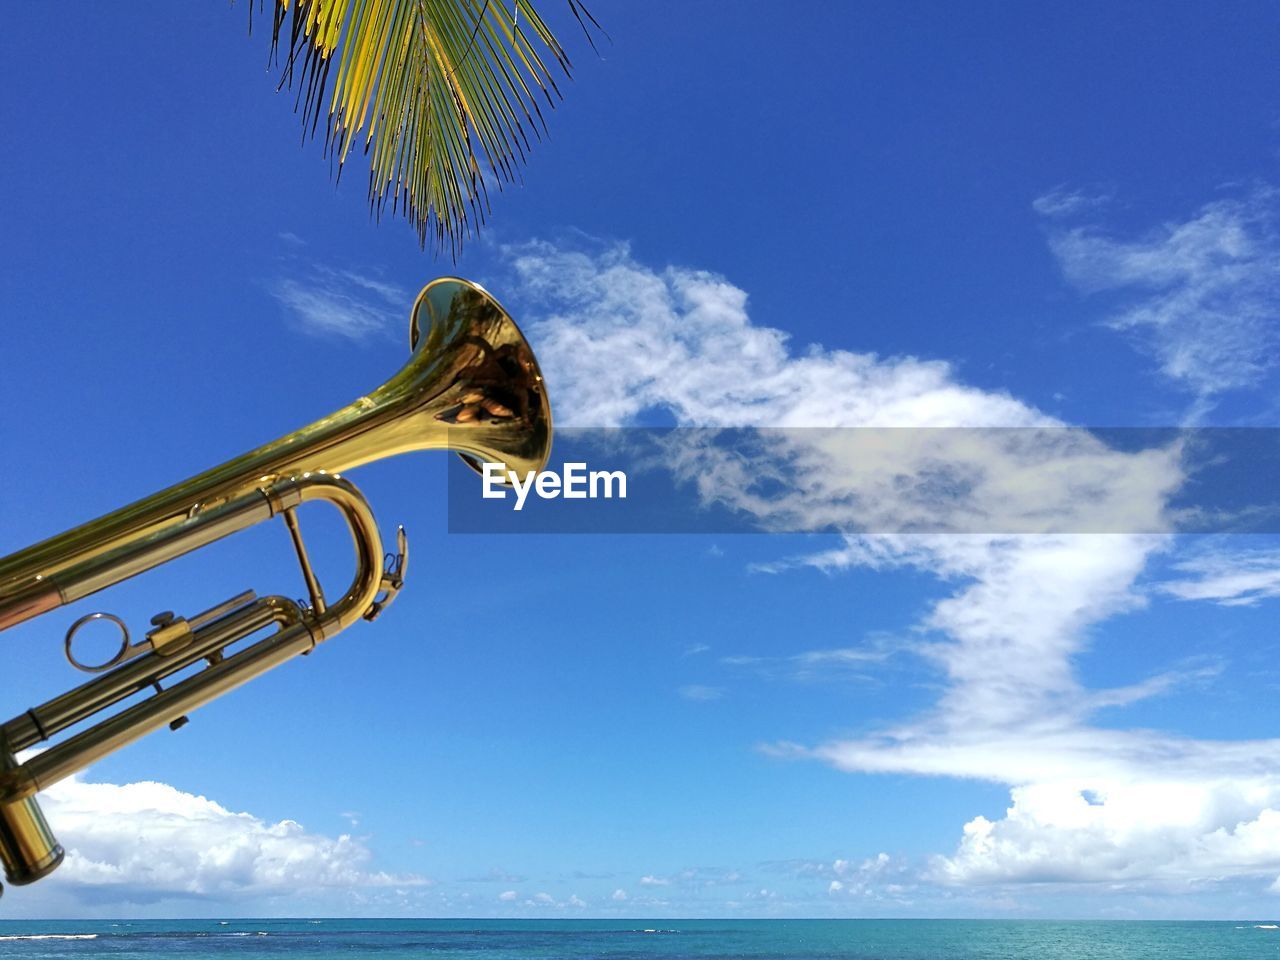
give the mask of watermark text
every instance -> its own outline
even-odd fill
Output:
[[[585,462],[565,462],[561,472],[549,470],[529,471],[521,478],[517,472],[507,469],[505,463],[488,462],[483,465],[483,485],[482,496],[487,499],[505,499],[511,490],[515,493],[514,511],[521,511],[529,494],[533,490],[540,499],[555,499],[559,497],[566,499],[627,499],[627,477],[623,471],[588,470]]]

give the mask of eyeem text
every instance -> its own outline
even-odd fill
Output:
[[[488,462],[483,465],[483,498],[504,499],[508,493],[507,484],[515,493],[514,511],[521,511],[531,490],[543,499],[555,499],[561,497],[568,499],[626,498],[627,477],[623,471],[588,471],[585,463],[564,463],[562,472],[548,471],[528,471],[522,480],[516,471],[507,470],[505,463]]]

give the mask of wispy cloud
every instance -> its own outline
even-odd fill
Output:
[[[888,642],[862,647],[850,647],[808,650],[786,655],[732,655],[721,657],[719,661],[722,665],[739,670],[745,670],[761,678],[774,681],[809,682],[828,680],[846,682],[853,679],[871,679],[867,672],[868,668],[886,662],[894,651]]]
[[[544,373],[556,384],[558,422],[566,426],[601,427],[628,425],[647,409],[665,409],[683,426],[835,427],[1044,426],[1055,422],[1005,394],[979,390],[959,382],[948,363],[909,357],[881,358],[870,352],[812,349],[797,353],[789,348],[785,331],[751,322],[745,292],[722,277],[703,271],[672,266],[658,271],[636,262],[625,245],[609,245],[594,253],[563,251],[542,242],[505,249],[517,276],[517,291],[538,321],[530,325]]]
[[[567,898],[559,899],[544,890],[523,899],[517,890],[508,890],[499,894],[497,899],[500,903],[518,905],[525,908],[530,908],[540,913],[547,912],[551,913],[578,912],[588,908],[588,903],[576,894],[570,894]]]
[[[1280,550],[1240,550],[1221,545],[1196,557],[1176,564],[1175,568],[1187,576],[1159,584],[1157,588],[1160,592],[1185,600],[1207,600],[1226,606],[1254,606],[1266,599],[1280,598]]]
[[[668,887],[675,886],[709,888],[723,886],[730,886],[749,882],[740,870],[715,867],[688,867],[669,875],[660,875],[650,874],[640,877],[639,884],[648,887]]]
[[[848,536],[839,546],[790,563],[824,569],[921,570],[952,586],[948,597],[929,604],[915,624],[913,650],[942,677],[941,695],[931,708],[860,736],[807,746],[779,743],[769,749],[778,755],[816,759],[851,772],[890,772],[988,780],[1010,787],[1011,806],[1002,819],[970,818],[954,853],[935,858],[926,879],[943,887],[1056,879],[1067,883],[1192,884],[1280,875],[1280,759],[1280,741],[1204,741],[1168,732],[1100,725],[1094,714],[1174,692],[1183,684],[1212,682],[1213,670],[1168,670],[1111,688],[1088,687],[1077,673],[1078,660],[1096,640],[1098,624],[1151,602],[1137,582],[1153,557],[1172,548],[1171,538],[1153,534],[1040,533],[1014,536],[942,535]],[[746,292],[719,276],[684,268],[648,269],[621,247],[568,253],[537,243],[508,251],[530,299],[542,307],[543,320],[534,327],[540,358],[559,387],[564,420],[581,425],[625,425],[652,408],[666,409],[680,425],[1010,427],[1063,426],[1008,394],[969,387],[944,362],[825,349],[791,350],[783,332],[752,322]],[[1269,223],[1270,194],[1213,204],[1188,221],[1127,242],[1084,228],[1051,234],[1068,277],[1083,289],[1142,294],[1118,309],[1112,322],[1148,337],[1167,373],[1204,395],[1254,383],[1272,362],[1264,348],[1274,268]],[[1176,449],[1143,462],[1082,434],[1060,448],[1046,447],[1045,432],[1030,430],[1022,449],[988,448],[975,464],[1002,458],[992,477],[1016,476],[1032,462],[1042,483],[1026,483],[1050,514],[1139,508],[1158,512],[1184,479]],[[848,507],[847,476],[862,466],[825,447],[808,451],[811,483],[794,501],[814,516]],[[1133,480],[1114,504],[1054,482],[1052,466],[1084,455]],[[846,665],[863,650],[855,643],[824,650],[784,654],[787,665]],[[1092,206],[1064,195],[1040,205],[1063,217]],[[776,498],[739,498],[737,508],[769,514]],[[858,886],[848,878],[831,875],[827,892],[838,896]],[[755,668],[768,658],[733,657],[727,664]],[[1001,502],[993,486],[985,502]]]
[[[1081,189],[1073,189],[1064,184],[1059,186],[1035,199],[1032,203],[1033,210],[1042,216],[1053,218],[1064,218],[1076,216],[1105,207],[1112,199],[1109,192],[1092,192]]]
[[[1010,785],[1012,804],[1003,819],[971,819],[955,855],[936,857],[928,876],[942,884],[1043,882],[1120,883],[1143,888],[1193,885],[1216,876],[1275,876],[1280,870],[1280,847],[1266,854],[1267,831],[1280,801],[1280,762],[1263,761],[1280,742],[1202,741],[1171,733],[1098,726],[1091,719],[1101,709],[1125,706],[1214,678],[1217,667],[1166,672],[1123,687],[1092,689],[1082,686],[1074,668],[1097,623],[1147,602],[1134,583],[1152,555],[1169,547],[1166,537],[1016,537],[1001,541],[927,537],[851,542],[845,555],[835,550],[814,563],[902,564],[966,583],[959,592],[935,604],[919,625],[924,637],[937,637],[917,648],[947,677],[943,695],[929,712],[867,736],[778,752],[821,759],[849,771],[909,773],[980,779]]]
[[[884,651],[877,651],[852,648],[839,648],[837,649],[813,650],[794,655],[789,659],[797,663],[805,665],[843,665],[857,663],[880,662],[888,656]]]
[[[319,336],[335,337],[358,342],[374,337],[389,336],[398,324],[403,326],[411,301],[408,291],[383,279],[347,269],[340,270],[313,264],[303,277],[291,276],[278,278],[268,286],[269,292],[282,306],[291,322],[304,332]]]
[[[1277,190],[1259,187],[1241,199],[1220,200],[1202,207],[1186,220],[1165,223],[1134,237],[1120,237],[1096,223],[1067,228],[1058,222],[1049,230],[1050,244],[1067,280],[1087,294],[1109,293],[1115,298],[1108,324],[1133,335],[1135,342],[1155,356],[1162,374],[1196,394],[1202,411],[1221,392],[1258,385],[1277,364],[1277,313],[1280,308],[1280,238],[1276,231]],[[1075,202],[1077,195],[1055,192],[1035,201],[1038,211],[1056,217],[1090,212],[1091,207]]]
[[[1280,818],[1280,761],[1266,759],[1280,751],[1280,741],[1204,741],[1169,732],[1102,727],[1091,720],[1098,711],[1172,693],[1185,684],[1211,682],[1217,667],[1170,671],[1118,688],[1085,688],[1074,669],[1098,622],[1147,602],[1134,583],[1152,555],[1169,547],[1165,537],[1017,537],[1002,541],[927,537],[851,542],[846,555],[833,551],[815,563],[900,564],[962,581],[961,590],[934,605],[918,626],[925,640],[917,649],[940,669],[947,683],[932,709],[866,736],[807,746],[776,744],[769,749],[776,755],[820,759],[846,771],[903,773],[982,779],[1010,786],[1012,803],[1003,818],[975,817],[966,824],[956,853],[935,858],[926,876],[943,885],[1038,882],[1119,883],[1135,889],[1189,889],[1212,878],[1255,877],[1274,879],[1280,871],[1280,846],[1272,847],[1271,824]]]
[[[1161,507],[1183,478],[1178,444],[1130,453],[1119,452],[1086,431],[1073,429],[1004,393],[970,388],[945,362],[816,348],[793,352],[782,331],[753,323],[745,292],[707,272],[670,267],[657,272],[635,262],[624,246],[608,247],[594,255],[531,244],[508,252],[538,321],[531,328],[548,382],[556,382],[559,421],[576,426],[617,426],[631,423],[648,410],[664,409],[683,427],[860,428],[771,430],[748,452],[717,443],[714,430],[676,431],[663,444],[664,467],[700,494],[776,529],[1102,531],[1169,530]]]

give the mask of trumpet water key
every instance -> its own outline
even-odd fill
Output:
[[[189,712],[363,620],[373,620],[390,604],[404,583],[408,545],[401,527],[394,550],[386,553],[366,498],[340,473],[404,451],[454,449],[477,471],[485,462],[502,462],[521,474],[544,467],[551,449],[551,413],[542,377],[531,348],[508,313],[481,286],[448,277],[429,284],[416,299],[410,319],[411,359],[387,384],[327,417],[214,469],[0,560],[0,631],[63,606],[277,515],[288,529],[310,597],[301,601],[247,591],[190,618],[161,612],[137,642],[121,619],[103,612],[82,617],[66,631],[65,654],[72,665],[96,677],[0,725],[0,861],[10,884],[32,883],[56,869],[64,855],[38,805],[38,792],[156,729],[184,725]],[[342,597],[328,601],[307,556],[295,509],[312,500],[334,506],[350,528],[355,550],[355,575]],[[101,619],[115,625],[121,637],[118,651],[104,663],[87,664],[77,657],[75,642],[82,626]],[[95,721],[23,761],[17,755],[87,721]]]

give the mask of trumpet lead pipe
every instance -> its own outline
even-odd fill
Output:
[[[59,606],[71,603],[144,572],[196,549],[274,516],[272,497],[259,489],[197,514],[180,522],[69,567],[48,578],[40,578],[11,598],[0,600],[0,629],[19,623]]]

